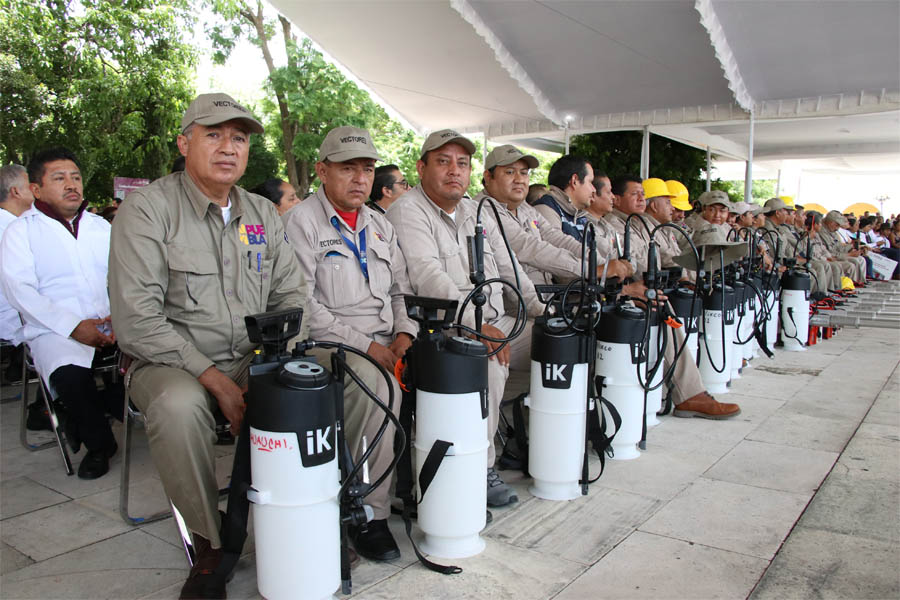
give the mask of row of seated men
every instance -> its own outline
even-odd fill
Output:
[[[367,354],[390,371],[412,343],[416,328],[406,314],[403,299],[408,294],[462,300],[472,288],[465,240],[475,229],[477,199],[463,198],[470,181],[474,143],[453,130],[441,130],[426,137],[417,166],[420,184],[399,195],[384,214],[367,206],[380,156],[367,130],[338,126],[323,139],[315,169],[321,184],[316,193],[280,216],[271,202],[235,186],[247,166],[250,136],[264,130],[248,110],[223,93],[197,96],[184,115],[177,143],[186,167],[128,195],[112,226],[86,211],[78,159],[63,148],[37,154],[27,167],[35,205],[9,224],[0,244],[0,288],[25,323],[22,339],[31,347],[40,374],[76,414],[77,431],[88,451],[79,468],[79,476],[101,477],[117,449],[89,371],[97,349],[114,346],[133,359],[124,381],[131,399],[145,417],[151,453],[165,490],[195,536],[197,559],[181,591],[181,598],[225,598],[225,578],[216,569],[222,558],[215,464],[215,412],[220,411],[237,435],[245,409],[248,368],[254,352],[243,317],[277,309],[304,307],[302,338],[345,343]],[[582,241],[588,221],[596,227],[601,270],[626,281],[622,292],[639,302],[647,298],[641,275],[647,269],[645,240],[636,234],[629,261],[619,258],[627,215],[646,212],[643,183],[634,177],[611,181],[583,159],[565,155],[550,168],[548,193],[533,206],[524,203],[535,158],[503,145],[487,155],[483,193],[495,201],[514,255],[508,255],[492,212],[484,210],[485,276],[514,281],[513,268],[522,272],[521,289],[529,321],[525,331],[490,360],[488,436],[496,434],[500,404],[510,369],[528,370],[531,320],[544,311],[533,284],[580,278]],[[672,390],[676,416],[721,419],[739,414],[738,405],[719,403],[704,390],[696,365],[682,352],[674,366]],[[356,551],[372,560],[395,560],[400,552],[386,524],[390,509],[388,480],[368,497],[375,519],[351,532]],[[357,384],[345,382],[346,428],[352,451],[359,456],[364,437],[371,440],[381,421]],[[493,339],[508,336],[516,319],[501,284],[487,287],[482,334]],[[494,468],[493,443],[485,467],[489,506],[504,506],[518,499]],[[347,359],[365,384],[386,398],[388,385],[371,365],[352,355]],[[391,444],[380,444],[371,458],[370,469],[378,474],[391,462]],[[666,350],[667,363],[675,360],[677,336]],[[473,315],[467,311],[461,322],[474,327]],[[667,217],[651,211],[647,218],[662,221]],[[493,351],[500,344],[483,340]]]

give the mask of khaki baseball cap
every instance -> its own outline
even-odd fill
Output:
[[[228,95],[223,93],[211,93],[198,95],[190,104],[181,121],[181,127],[182,133],[191,125],[195,123],[205,126],[210,126],[237,119],[245,122],[250,132],[259,134],[263,134],[263,125],[245,108]]]
[[[707,191],[700,195],[697,201],[701,206],[706,206],[716,204],[722,204],[727,207],[731,206],[730,198],[726,192],[719,190],[710,190],[712,191]]]
[[[825,215],[824,219],[830,221],[837,223],[841,227],[849,227],[849,223],[847,219],[840,212],[836,210],[831,210]]]
[[[788,207],[782,199],[777,197],[773,198],[769,198],[764,205],[764,212],[769,213],[774,212],[781,209],[787,209]]]
[[[343,162],[358,158],[370,158],[378,161],[383,160],[374,147],[371,136],[367,130],[350,126],[342,126],[331,129],[325,137],[320,147],[318,160],[323,161],[327,159],[332,162]]]
[[[504,166],[512,164],[520,160],[524,161],[531,169],[537,168],[539,164],[538,159],[531,155],[525,155],[518,149],[512,145],[501,145],[490,152],[486,159],[485,166],[485,170],[489,170],[497,166]]]
[[[460,145],[471,155],[475,153],[476,149],[473,142],[461,134],[451,129],[444,129],[432,133],[426,138],[421,151],[420,158],[424,157],[427,152],[437,149],[448,143],[454,142]]]

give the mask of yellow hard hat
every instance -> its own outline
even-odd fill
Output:
[[[671,197],[671,195],[666,184],[662,179],[655,178],[644,179],[642,183],[645,198],[649,199],[651,198],[664,196]]]
[[[794,208],[794,200],[792,196],[779,196],[779,200],[780,198],[785,204],[786,205],[791,208]]]
[[[684,211],[690,211],[692,207],[689,201],[689,193],[686,187],[681,182],[674,180],[666,180],[666,185],[672,198],[671,203],[674,208]]]
[[[854,290],[855,288],[853,282],[849,277],[843,276],[841,279],[841,290]]]

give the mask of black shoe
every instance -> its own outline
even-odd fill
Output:
[[[48,413],[44,407],[42,402],[38,401],[33,401],[28,407],[27,411],[26,428],[31,431],[52,431],[52,423]]]
[[[493,516],[490,510],[486,510],[486,524],[490,524],[493,520]]]
[[[400,552],[396,542],[389,529],[385,519],[378,519],[367,523],[351,530],[351,534],[356,551],[363,557],[376,561],[386,561],[400,558]]]
[[[80,479],[90,480],[99,478],[106,474],[109,469],[109,459],[105,451],[89,451],[84,458],[79,466],[77,474]]]
[[[78,468],[78,478],[89,480],[100,478],[109,471],[109,459],[114,456],[118,449],[117,443],[113,440],[110,446],[106,450],[88,451]]]

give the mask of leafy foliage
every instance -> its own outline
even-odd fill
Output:
[[[583,135],[572,138],[570,145],[570,152],[588,158],[595,170],[607,173],[612,178],[625,175],[639,175],[641,159],[642,133],[635,131],[617,131]],[[697,198],[705,189],[705,180],[703,176],[706,165],[706,152],[664,137],[651,134],[650,141],[650,176],[666,180],[673,179],[680,181],[686,186],[692,199]]]
[[[764,205],[765,201],[775,196],[775,192],[777,180],[771,179],[766,180],[754,180],[751,188],[752,202]],[[744,201],[744,181],[740,180],[724,180],[716,179],[711,183],[711,188],[721,190],[726,192],[732,202]]]
[[[173,138],[184,110],[193,95],[191,82],[196,53],[184,40],[190,38],[191,8],[187,0],[80,0],[76,2],[57,0],[4,0],[0,30],[0,147],[4,161],[26,164],[34,153],[53,144],[68,146],[82,162],[86,197],[96,202],[111,197],[113,176],[156,178],[166,173],[172,160]]]

